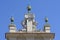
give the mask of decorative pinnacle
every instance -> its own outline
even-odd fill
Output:
[[[14,18],[12,16],[10,20],[12,21],[10,22],[14,22]]]
[[[48,18],[46,16],[45,18],[45,22],[48,22]]]
[[[30,9],[31,11],[31,6],[29,4],[27,8],[29,13]]]

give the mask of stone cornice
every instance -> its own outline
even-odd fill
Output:
[[[18,33],[6,33],[5,36],[6,38],[13,37],[19,38],[30,37],[34,37],[38,38],[41,37],[39,38],[44,37],[54,38],[55,34],[56,33],[22,33],[16,32]]]

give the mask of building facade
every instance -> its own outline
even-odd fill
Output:
[[[11,17],[11,24],[9,26],[9,33],[8,31],[5,35],[5,38],[8,40],[53,40],[55,36],[55,33],[51,33],[50,30],[50,26],[48,22],[48,18],[46,16],[45,20],[46,24],[45,22],[44,28],[41,32],[41,30],[38,30],[36,29],[37,23],[35,19],[35,15],[32,13],[31,12],[31,7],[32,6],[28,5],[27,9],[28,11],[26,15],[25,13],[24,20],[23,19],[21,23],[23,27],[23,29],[18,31],[16,29],[16,25],[14,23],[14,19],[15,18]]]

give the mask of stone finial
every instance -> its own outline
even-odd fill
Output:
[[[48,22],[48,18],[46,16],[45,18],[45,22]]]
[[[14,21],[14,17],[10,17],[12,18],[10,19],[12,24]]]
[[[31,9],[31,6],[29,4],[27,7],[28,13]]]

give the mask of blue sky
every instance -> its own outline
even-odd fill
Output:
[[[55,39],[53,40],[59,40],[60,38],[60,34],[59,36],[60,32],[60,0],[29,0],[31,1],[27,0],[0,0],[0,40],[5,40],[5,33],[9,31],[8,27],[10,23],[10,17],[13,16],[15,20],[15,22],[17,29],[21,29],[22,28],[21,23],[21,22],[24,18],[24,14],[28,13],[27,12],[27,9],[26,8],[29,2],[29,4],[30,4],[32,8],[31,12],[36,15],[34,16],[37,18],[35,18],[38,23],[37,29],[43,29],[45,23],[44,19],[46,15],[47,16],[49,20],[49,23],[51,27],[51,32],[55,33]]]

